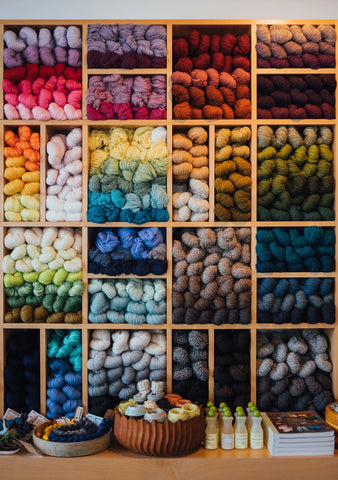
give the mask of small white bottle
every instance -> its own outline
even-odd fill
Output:
[[[261,425],[262,418],[259,411],[255,410],[252,414],[252,422],[250,434],[250,445],[251,449],[258,450],[263,448],[263,429]]]
[[[246,409],[247,414],[247,418],[246,425],[249,433],[251,426],[251,424],[252,410],[253,412],[252,408],[255,409],[256,409],[255,405],[254,403],[250,401]]]
[[[246,420],[246,417],[243,409],[237,409],[236,414],[236,420],[234,429],[235,431],[235,448],[238,449],[246,449],[248,446],[248,434],[247,429],[245,424]]]
[[[230,450],[234,448],[234,429],[232,424],[233,420],[233,417],[229,408],[228,409],[224,409],[222,417],[222,423],[220,439],[221,439],[221,448],[225,450]]]
[[[218,447],[219,434],[217,422],[217,417],[214,411],[210,410],[209,411],[206,418],[205,441],[205,448],[211,450],[217,449]]]

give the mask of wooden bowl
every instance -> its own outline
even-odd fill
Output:
[[[205,422],[203,412],[198,416],[184,422],[180,421],[173,423],[167,420],[163,424],[152,420],[151,424],[143,419],[135,420],[134,418],[123,415],[116,409],[115,415],[114,434],[117,441],[124,447],[134,452],[152,456],[168,457],[173,456],[183,456],[193,452],[199,448],[204,437]]]
[[[75,457],[91,455],[102,451],[106,449],[111,445],[113,438],[112,429],[109,432],[101,437],[86,441],[69,443],[57,442],[43,440],[36,436],[34,431],[32,438],[34,446],[42,453],[49,456],[64,457]]]

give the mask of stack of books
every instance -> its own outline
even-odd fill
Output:
[[[302,412],[272,412],[262,413],[262,422],[265,443],[272,456],[323,455],[333,455],[335,445],[334,430],[314,411],[304,411]]]

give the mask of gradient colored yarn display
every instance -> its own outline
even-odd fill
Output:
[[[89,408],[92,413],[102,415],[106,409],[116,405],[121,400],[127,400],[137,393],[136,383],[147,378],[150,381],[166,381],[166,336],[164,331],[160,330],[116,330],[112,333],[108,330],[93,330],[91,334],[88,366],[88,380]]]
[[[66,133],[59,133],[52,135],[47,144],[48,162],[49,166],[46,177],[47,190],[46,205],[47,209],[46,214],[46,220],[55,222],[66,221],[79,222],[82,218],[82,128],[74,128]]]
[[[143,68],[166,68],[167,60],[167,48],[166,44],[167,36],[166,27],[162,25],[154,25],[130,24],[97,24],[89,25],[87,39],[88,51],[87,58],[88,68],[120,68],[124,69]]]
[[[332,146],[333,138],[332,128],[325,126],[316,127],[310,126],[305,127],[282,126],[274,129],[268,126],[259,126],[257,134],[258,153],[257,158],[258,165],[257,178],[257,220],[291,221],[318,221],[322,220],[331,221],[336,217],[333,208],[334,199],[333,154]]]
[[[91,229],[89,233],[89,244],[90,246],[88,254],[89,261],[88,266],[88,272],[98,274],[102,273],[114,276],[124,274],[131,274],[142,276],[151,273],[155,275],[163,275],[167,270],[168,263],[167,259],[166,236],[166,230],[162,228],[152,227],[142,229],[122,227],[117,229]]]
[[[185,229],[177,229],[174,233],[174,238],[172,252],[173,257],[172,314],[173,323],[199,324],[212,323],[218,325],[228,323],[238,323],[245,324],[250,323],[251,315],[251,270],[250,265],[251,257],[250,246],[251,232],[249,228],[235,228],[230,227],[213,229],[209,228]]]
[[[8,229],[4,241],[5,247],[10,253],[5,256],[2,263],[4,275],[5,298],[7,310],[3,321],[13,323],[22,322],[26,323],[37,322],[56,323],[54,322],[80,323],[82,318],[81,307],[84,286],[82,280],[82,240],[79,229],[49,227],[44,229],[36,227],[32,228],[13,227]]]
[[[22,330],[20,331],[11,331],[6,341],[6,361],[4,369],[4,392],[5,408],[11,408],[19,413],[24,412],[28,412],[33,409],[40,412],[40,365],[39,342],[39,333],[34,330]]]
[[[278,324],[287,323],[292,323],[296,324],[305,322],[310,324],[321,323],[331,324],[335,322],[335,317],[334,294],[335,283],[333,278],[313,278],[301,279],[293,278],[285,279],[266,278],[262,279],[258,279],[257,316],[258,323],[274,323]]]
[[[157,120],[166,119],[166,75],[138,76],[124,76],[117,74],[112,74],[103,76],[99,75],[90,76],[87,93],[87,118],[91,120],[97,120],[116,119],[123,120],[136,119],[140,120],[145,119],[150,119]]]
[[[158,325],[166,323],[167,304],[166,303],[166,282],[160,279],[156,280],[128,279],[109,280],[91,279],[88,286],[89,300],[89,311],[88,320],[92,323],[108,323],[119,324],[126,323],[134,325],[140,325],[146,323],[153,325]]]
[[[188,221],[207,221],[209,217],[209,158],[208,131],[202,127],[192,127],[186,132],[175,133],[172,138],[173,146],[172,158],[173,166],[173,219],[175,222]]]
[[[56,418],[63,416],[73,418],[77,406],[82,405],[82,343],[81,330],[54,330],[47,344],[47,352],[49,372],[47,380],[47,401],[46,399],[47,410],[46,417],[50,419]]]
[[[251,131],[249,127],[236,127],[231,129],[227,128],[216,130],[215,141],[215,205],[215,219],[221,221],[248,221],[251,217],[251,186],[252,182],[251,177],[250,150]]]
[[[330,272],[334,270],[335,266],[335,232],[333,228],[327,227],[306,227],[284,228],[277,227],[272,229],[264,228],[258,228],[256,238],[257,242],[256,246],[257,262],[256,267],[258,272],[304,272]]]
[[[40,221],[40,135],[38,131],[32,131],[30,127],[22,125],[17,129],[13,128],[5,130],[4,139],[4,148],[3,152],[5,159],[4,177],[6,181],[3,189],[5,196],[4,208],[6,221],[12,221],[16,222],[25,221]]]
[[[256,49],[257,55],[257,68],[311,68],[315,69],[320,68],[335,68],[335,54],[336,32],[333,26],[327,24],[315,25],[282,25],[257,25],[256,29],[257,37]]]
[[[326,405],[334,401],[331,376],[332,366],[329,356],[329,342],[323,331],[316,329],[308,329],[304,330],[291,330],[280,332],[262,332],[257,335],[257,407],[262,411],[300,411],[314,409],[323,415]]]
[[[245,408],[250,400],[250,332],[246,330],[215,331],[215,359],[214,376],[215,382],[214,386],[215,400],[216,404],[224,402],[232,409],[239,405]]]
[[[186,38],[173,38],[173,72],[172,76],[173,114],[174,119],[216,119],[251,118],[250,86],[250,61],[251,39],[246,33],[236,36],[231,33],[209,35],[193,28]]]
[[[328,74],[324,74],[314,75],[310,74],[304,75],[257,75],[257,118],[270,119],[285,119],[289,118],[294,119],[335,119],[335,98],[336,80],[334,75]]]
[[[173,362],[173,371],[172,375],[173,381],[173,391],[184,398],[188,398],[193,402],[197,402],[201,404],[205,403],[208,398],[208,380],[209,376],[208,361],[208,332],[201,330],[193,330],[189,331],[183,330],[174,330],[172,338],[173,344],[172,358]]]
[[[118,221],[139,224],[150,222],[167,222],[169,218],[167,207],[169,200],[167,193],[167,172],[169,168],[168,153],[166,142],[166,129],[162,127],[141,127],[134,129],[116,127],[109,130],[92,129],[89,138],[90,163],[88,192],[88,203],[87,220],[96,223],[114,222]]]
[[[43,27],[36,29],[26,26],[20,29],[18,35],[14,31],[6,30],[3,36],[6,47],[3,54],[5,67],[3,85],[5,96],[4,112],[7,119],[14,120],[20,119],[45,121],[52,120],[73,120],[82,118],[81,106],[82,98],[82,87],[81,83],[82,71],[81,67],[82,55],[82,46],[81,29],[76,26],[58,26],[53,29]]]

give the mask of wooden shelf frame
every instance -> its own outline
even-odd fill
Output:
[[[257,323],[257,279],[265,277],[286,278],[331,277],[338,281],[338,231],[336,231],[336,267],[334,272],[326,273],[299,272],[295,273],[256,273],[256,228],[279,226],[291,227],[312,225],[336,227],[338,222],[257,222],[257,130],[260,125],[291,125],[295,126],[318,125],[328,125],[337,131],[337,115],[335,120],[315,119],[300,120],[257,119],[257,75],[274,74],[312,74],[331,73],[338,77],[338,65],[332,69],[258,69],[256,51],[256,25],[261,24],[331,24],[338,32],[338,20],[204,20],[111,20],[8,20],[0,21],[0,37],[6,29],[19,30],[23,25],[51,28],[58,25],[76,25],[82,28],[82,80],[83,96],[82,104],[83,116],[82,120],[50,121],[46,122],[5,119],[3,113],[4,96],[0,94],[0,154],[3,159],[4,131],[9,128],[27,124],[40,131],[41,147],[41,199],[40,222],[5,222],[3,209],[4,197],[0,195],[0,230],[3,237],[8,228],[16,226],[30,227],[63,226],[79,227],[82,231],[83,263],[83,280],[85,284],[82,306],[83,320],[81,324],[29,324],[5,323],[2,315],[0,319],[0,415],[4,408],[4,384],[3,371],[5,363],[5,338],[12,331],[26,329],[37,329],[40,335],[41,379],[41,412],[45,413],[47,361],[46,355],[47,337],[51,330],[61,328],[66,330],[74,328],[81,330],[83,349],[83,403],[86,412],[88,408],[87,363],[90,332],[94,329],[160,329],[167,333],[167,387],[171,391],[172,359],[172,330],[206,329],[209,336],[209,398],[213,400],[214,335],[218,330],[250,330],[251,399],[256,401],[256,339],[258,330],[283,330],[313,328],[310,324],[287,324],[279,325]],[[139,326],[88,323],[88,282],[93,278],[112,278],[105,275],[94,275],[88,272],[88,230],[103,227],[132,226],[127,223],[94,224],[86,220],[88,201],[87,190],[89,165],[88,138],[91,129],[119,126],[134,128],[145,125],[164,126],[167,130],[167,145],[170,159],[172,151],[172,134],[178,129],[186,129],[192,126],[202,126],[209,131],[210,198],[209,222],[174,222],[172,214],[172,170],[169,171],[167,189],[170,200],[169,207],[170,221],[163,223],[152,222],[137,227],[159,226],[166,228],[167,238],[168,271],[162,276],[149,275],[143,278],[164,278],[167,284],[167,323],[156,327],[147,324]],[[172,241],[173,229],[187,227],[229,227],[239,227],[246,226],[251,228],[251,264],[252,270],[251,323],[247,325],[240,324],[215,326],[211,324],[178,325],[172,324]],[[237,33],[246,32],[251,36],[251,88],[252,118],[244,120],[177,120],[172,118],[171,76],[173,67],[172,54],[172,40],[175,35],[184,33],[193,27],[209,32],[226,31]],[[166,76],[167,88],[167,118],[163,120],[119,120],[93,121],[86,118],[86,92],[90,75],[105,75],[115,73],[129,76],[162,74]],[[106,24],[125,23],[164,25],[167,30],[167,67],[159,69],[97,69],[87,68],[87,38],[88,26],[97,23]],[[215,157],[214,133],[217,128],[245,126],[251,128],[252,203],[251,220],[247,222],[214,222],[214,196],[213,181]],[[76,126],[82,128],[83,143],[83,201],[81,222],[45,222],[46,186],[44,180],[48,166],[45,146],[52,134],[59,131],[67,132]],[[331,341],[331,359],[335,365],[332,375],[335,396],[338,397],[338,326],[337,321],[338,289],[336,284],[335,294],[336,320],[333,325],[319,324],[315,326],[326,332]],[[4,295],[0,295],[0,311],[5,312]],[[334,164],[338,158],[338,146],[334,142]],[[338,212],[338,191],[335,187],[335,211]],[[5,255],[4,243],[0,241],[0,258]],[[0,79],[4,78],[4,66],[0,62]],[[3,160],[0,164],[0,174],[3,179],[4,165]],[[0,41],[0,55],[2,59],[4,44]],[[3,293],[3,274],[0,278],[0,288]],[[338,104],[338,89],[336,89],[336,109]],[[336,58],[338,64],[338,47],[336,43]],[[128,278],[122,274],[119,278]]]

